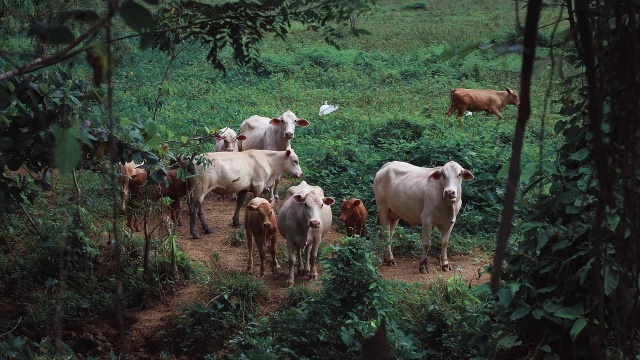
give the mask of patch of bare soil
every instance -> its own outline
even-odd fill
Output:
[[[177,228],[180,247],[194,262],[207,263],[215,252],[219,255],[218,266],[227,271],[240,273],[246,270],[248,256],[246,246],[236,247],[230,245],[228,237],[239,229],[232,226],[232,216],[235,209],[235,201],[219,200],[215,194],[209,194],[203,204],[203,210],[208,223],[213,231],[211,234],[203,234],[198,220],[196,227],[202,238],[192,239],[189,229],[189,220],[188,211],[183,211],[181,217],[183,225]],[[389,279],[427,284],[441,276],[448,279],[453,276],[461,276],[468,284],[477,284],[488,280],[488,275],[479,276],[479,270],[489,262],[489,257],[480,251],[475,251],[470,255],[456,255],[450,256],[452,271],[441,272],[438,260],[434,255],[430,260],[431,274],[421,274],[418,270],[419,258],[396,258],[397,265],[393,267],[382,265],[380,269],[382,276]],[[150,343],[156,334],[164,328],[171,317],[176,314],[179,308],[199,299],[201,287],[195,283],[163,299],[153,307],[131,315],[131,331],[130,338],[133,358],[147,358]],[[262,305],[262,313],[269,314],[279,308],[285,299],[287,268],[287,263],[281,263],[282,270],[276,274],[271,274],[269,260],[267,260],[267,268],[264,280],[269,290],[269,302]],[[338,243],[345,235],[336,231],[337,224],[334,224],[328,236],[322,240],[326,243]],[[296,274],[295,286],[318,287],[318,282],[309,282],[308,277]],[[254,268],[252,272],[256,277],[259,272],[259,256],[254,245]],[[244,207],[240,216],[240,221],[244,223]],[[285,239],[279,236],[278,245],[284,243]],[[276,208],[284,204],[282,200],[277,203]],[[334,214],[340,209],[333,207]]]

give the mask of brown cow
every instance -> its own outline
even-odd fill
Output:
[[[365,226],[367,211],[361,200],[356,198],[352,198],[348,200],[344,199],[343,198],[340,213],[339,220],[345,221],[346,234],[350,237],[354,236],[355,233],[364,238],[365,233]]]
[[[506,91],[487,90],[478,90],[457,88],[452,90],[450,94],[451,100],[451,104],[449,109],[445,115],[449,117],[457,110],[457,118],[463,117],[465,110],[474,111],[484,111],[491,114],[495,114],[500,119],[502,119],[501,111],[509,104],[519,106],[519,101],[518,94],[510,88],[506,88]]]
[[[128,162],[124,164],[119,164],[120,176],[118,179],[119,186],[121,198],[121,207],[124,214],[126,212],[126,208],[127,198],[129,190],[129,182],[132,176],[140,173],[145,172],[145,170],[137,167],[137,165],[133,162]]]
[[[135,214],[141,206],[144,200],[143,193],[145,184],[146,184],[148,176],[147,172],[143,171],[142,172],[132,175],[127,183],[128,191],[130,193],[129,206],[129,211],[126,211],[127,219],[127,226],[136,232],[140,232],[139,219],[138,214]]]
[[[247,273],[251,274],[253,265],[252,246],[252,239],[255,238],[255,242],[260,256],[260,278],[264,277],[265,271],[265,246],[269,246],[269,251],[271,255],[271,265],[272,273],[276,274],[276,269],[280,269],[276,256],[276,243],[278,230],[276,217],[273,208],[275,201],[269,202],[263,198],[256,197],[249,202],[245,207],[245,221],[244,225],[247,237],[247,244],[249,255],[248,260]]]
[[[187,183],[179,178],[176,170],[171,170],[167,172],[167,182],[158,184],[158,185],[162,190],[162,197],[169,197],[172,201],[170,207],[171,208],[170,215],[172,222],[181,227],[180,213],[181,209],[181,199],[187,195]]]

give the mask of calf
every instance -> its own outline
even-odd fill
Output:
[[[389,243],[399,219],[405,219],[412,227],[422,224],[422,256],[419,267],[420,272],[429,272],[427,257],[431,242],[431,233],[434,226],[438,227],[441,232],[441,266],[443,271],[451,270],[447,257],[447,247],[449,237],[462,204],[462,180],[471,180],[474,176],[471,172],[461,167],[458,163],[451,161],[443,166],[434,168],[422,168],[403,162],[394,161],[384,164],[376,174],[374,180],[374,191],[378,212],[378,222],[382,229],[381,236]],[[396,265],[389,245],[383,260],[389,265]]]
[[[247,244],[249,255],[248,260],[247,271],[250,275],[253,266],[252,245],[252,239],[255,238],[255,242],[260,256],[260,278],[264,277],[265,271],[265,246],[269,246],[269,250],[271,255],[271,265],[272,273],[276,274],[276,269],[280,269],[276,256],[276,245],[278,230],[276,217],[273,208],[275,201],[269,202],[263,198],[256,197],[249,202],[245,207],[245,223],[244,225],[247,236]]]
[[[331,227],[332,215],[330,206],[336,201],[332,198],[324,196],[323,190],[317,186],[310,186],[304,180],[300,185],[290,188],[288,192],[290,196],[285,201],[278,214],[278,228],[281,234],[287,241],[287,245],[289,261],[289,270],[287,284],[291,288],[294,284],[294,267],[297,257],[298,261],[299,272],[308,273],[310,279],[316,279],[318,275],[316,266],[317,252],[323,236],[327,234]],[[301,251],[304,247],[307,260],[303,271],[301,271],[302,263]]]
[[[509,104],[519,106],[519,101],[518,94],[513,90],[507,87],[505,91],[466,89],[458,88],[452,90],[450,94],[451,102],[450,108],[445,115],[449,117],[457,110],[457,118],[461,118],[464,114],[466,110],[473,111],[484,111],[491,114],[495,114],[500,119],[502,119],[501,111]]]
[[[204,218],[201,205],[206,194],[212,191],[218,194],[229,194],[238,191],[238,197],[235,212],[232,219],[234,226],[239,226],[239,212],[247,192],[251,192],[255,194],[261,194],[264,189],[272,186],[277,178],[284,173],[298,178],[304,176],[299,164],[298,157],[292,149],[283,151],[261,150],[250,150],[239,152],[223,152],[205,153],[193,160],[195,176],[189,178],[189,190],[193,189],[190,198],[190,230],[194,239],[200,238],[195,229],[195,219],[197,214],[205,233],[212,233]]]
[[[340,213],[339,220],[344,221],[345,223],[346,232],[347,236],[352,237],[355,233],[361,237],[365,237],[365,226],[367,211],[361,200],[356,198],[352,198],[348,200],[344,199],[343,198]]]
[[[243,121],[240,127],[240,133],[247,137],[242,142],[241,147],[243,151],[251,149],[270,150],[282,151],[291,148],[291,141],[295,135],[295,129],[296,125],[303,127],[310,125],[308,120],[298,118],[293,112],[288,110],[279,117],[275,118],[270,118],[254,115]],[[277,190],[279,178],[275,182],[274,186],[270,188],[270,199],[280,200]]]

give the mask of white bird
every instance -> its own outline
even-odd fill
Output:
[[[319,111],[319,115],[322,116],[323,116],[330,113],[335,111],[338,110],[339,106],[329,105],[327,101],[324,101],[324,105],[321,106]]]
[[[472,112],[470,111],[465,111],[464,115],[465,117],[468,116],[472,116]]]

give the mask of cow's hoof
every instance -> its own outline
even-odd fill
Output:
[[[239,221],[240,220],[233,220],[232,226],[233,225],[235,227],[239,227],[241,225]]]
[[[309,280],[316,280],[318,276],[317,274],[313,275],[309,275]]]
[[[288,288],[292,288],[294,285],[294,281],[292,280],[288,280],[287,279],[286,284]]]
[[[386,265],[389,266],[394,267],[396,266],[396,262],[395,259],[390,259],[386,260]]]
[[[195,239],[201,239],[201,236],[196,234],[192,234],[192,238]]]
[[[448,264],[444,264],[443,266],[442,264],[442,271],[444,272],[448,271],[452,271],[452,267]]]
[[[428,269],[422,265],[420,265],[419,268],[419,272],[423,274],[426,273],[428,273]]]
[[[205,229],[204,230],[204,231],[206,234],[210,234],[214,232],[210,229],[208,228],[207,228]]]

